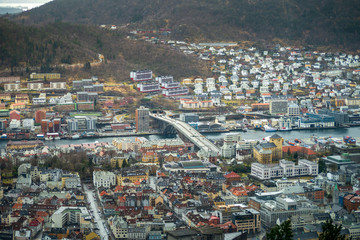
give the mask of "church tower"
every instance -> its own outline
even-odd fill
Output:
[[[339,193],[338,186],[339,185],[335,184],[333,192],[333,204],[338,204],[339,202]]]

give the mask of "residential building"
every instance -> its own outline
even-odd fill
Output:
[[[116,239],[128,239],[128,224],[126,220],[125,220],[121,217],[117,215],[116,215],[108,220],[110,227],[111,230]]]
[[[287,115],[290,116],[299,116],[300,114],[300,108],[297,104],[293,103],[289,103],[288,107],[287,108]]]
[[[141,70],[137,71],[134,71],[130,72],[130,79],[136,82],[141,81],[148,81],[152,80],[152,71],[150,70]]]
[[[20,82],[21,78],[20,80],[20,76],[11,76],[7,77],[0,77],[0,83],[9,83]]]
[[[236,145],[236,159],[239,160],[244,160],[244,159],[252,157],[254,147],[257,145],[258,141],[252,140],[241,140],[243,141],[238,141]]]
[[[20,89],[20,83],[7,83],[9,84],[4,84],[4,90],[7,91],[19,91]]]
[[[59,79],[61,78],[61,74],[59,73],[31,73],[30,75],[30,79],[44,79],[48,80],[55,79]]]
[[[44,83],[40,82],[31,82],[27,83],[27,86],[28,90],[43,90],[44,86]]]
[[[50,82],[50,89],[55,89],[53,90],[62,89],[66,89],[66,82]]]
[[[109,188],[116,185],[116,176],[114,173],[107,171],[94,171],[93,174],[93,182],[94,186],[98,188],[101,187]]]

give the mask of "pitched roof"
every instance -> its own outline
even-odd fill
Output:
[[[290,149],[290,153],[292,154],[296,152],[302,152],[307,155],[317,155],[315,154],[317,153],[312,150],[308,148],[299,146],[285,146],[282,148],[283,152],[288,152]]]
[[[270,137],[273,139],[281,139],[282,137],[277,134],[275,134]]]
[[[237,174],[238,173],[232,172],[223,176],[228,179],[231,178],[238,178],[241,176]]]

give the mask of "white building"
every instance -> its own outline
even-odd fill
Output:
[[[66,82],[50,82],[50,89],[66,89]]]
[[[288,177],[313,176],[318,176],[318,167],[317,163],[307,160],[303,159],[299,161],[297,166],[294,162],[284,160],[280,160],[280,164],[268,164],[252,163],[251,168],[251,175],[256,177],[262,180],[275,178]]]
[[[224,143],[224,144],[221,148],[221,153],[222,157],[227,158],[231,158],[235,157],[236,153],[236,144],[232,143]]]
[[[42,90],[44,86],[43,87],[43,83],[37,83],[31,82],[33,83],[28,83],[27,86],[28,90]]]
[[[86,227],[86,225],[91,225],[91,221],[90,223],[91,218],[86,207],[67,207],[61,206],[51,217],[52,221],[52,227],[55,228],[62,228],[65,226],[72,224],[76,225],[80,225],[80,227]]]
[[[22,123],[23,128],[28,129],[32,129],[34,126],[34,119],[24,119]]]
[[[16,129],[20,128],[21,124],[20,120],[14,119],[12,120],[11,121],[9,125],[9,128],[12,129]]]
[[[238,141],[236,145],[236,160],[243,160],[252,156],[252,149],[259,143],[255,140],[241,140],[243,141]]]
[[[32,99],[33,105],[42,105],[46,104],[46,97],[37,97],[39,98],[34,98]]]
[[[300,108],[297,104],[293,103],[289,103],[288,106],[287,111],[287,115],[290,116],[299,116],[300,114]]]
[[[94,186],[98,188],[101,187],[109,188],[112,186],[116,185],[116,176],[114,173],[106,171],[94,171],[93,174],[93,182]]]
[[[19,91],[20,89],[20,84],[18,83],[11,83],[7,84],[4,84],[4,90],[7,91]]]

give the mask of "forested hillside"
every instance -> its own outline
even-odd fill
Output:
[[[90,24],[113,24],[125,26],[129,28],[154,28],[167,27],[173,29],[173,37],[181,39],[186,38],[192,40],[231,40],[235,41],[248,40],[272,40],[276,38],[288,41],[297,41],[305,44],[326,45],[331,44],[347,48],[355,48],[359,47],[360,15],[360,6],[356,0],[341,1],[337,0],[320,0],[316,1],[306,0],[198,0],[75,0],[56,0],[41,7],[17,16],[15,20],[27,24],[42,24],[50,22],[68,22]]]

